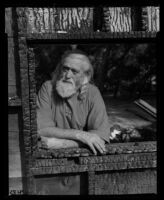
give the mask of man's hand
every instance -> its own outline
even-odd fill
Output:
[[[76,134],[78,140],[89,146],[95,155],[97,155],[97,151],[95,150],[97,150],[101,153],[103,154],[106,150],[105,148],[105,144],[104,140],[101,139],[97,134],[93,133],[91,133],[83,132],[82,134],[78,133],[77,132],[77,136]]]

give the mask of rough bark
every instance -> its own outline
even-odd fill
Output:
[[[20,22],[27,24],[27,27],[23,28],[26,34],[27,33],[53,33],[59,31],[63,31],[67,32],[71,30],[77,32],[75,31],[81,30],[86,33],[89,29],[93,30],[93,8],[88,8],[86,7],[82,8],[78,7],[80,8],[32,8],[20,9],[22,8],[17,9],[18,17],[23,18],[18,21],[22,21]],[[20,26],[20,28],[24,27],[23,23],[22,26]]]
[[[130,32],[132,29],[131,12],[131,8],[129,7],[107,7],[109,8],[104,8],[104,18],[105,22],[106,30],[110,32]]]
[[[143,7],[142,10],[142,16],[143,22],[142,20],[143,26],[143,30],[148,31],[159,31],[160,29],[160,18],[159,20],[160,15],[160,11],[159,7],[152,7],[154,6],[150,7],[150,6],[148,7]]]

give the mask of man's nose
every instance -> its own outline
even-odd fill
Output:
[[[66,73],[66,78],[72,78],[73,74],[70,68]]]

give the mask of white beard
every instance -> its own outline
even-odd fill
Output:
[[[56,90],[59,95],[63,98],[68,98],[72,96],[72,95],[76,93],[77,90],[75,85],[74,81],[71,81],[71,83],[69,82],[63,82],[63,80],[59,80],[58,82],[57,80],[56,86]]]

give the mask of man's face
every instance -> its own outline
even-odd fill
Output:
[[[56,88],[60,96],[64,97],[68,97],[77,92],[78,89],[82,86],[84,79],[87,76],[83,73],[89,68],[89,64],[85,57],[86,56],[84,56],[80,54],[70,54],[69,56],[65,58],[62,64],[62,68],[61,77],[59,81],[57,83],[57,88]]]
[[[81,85],[83,81],[85,76],[84,71],[88,69],[88,64],[85,57],[83,55],[79,54],[72,54],[65,58],[65,59],[63,63],[62,70],[63,80],[67,82],[74,82],[75,86],[77,87],[81,86]]]

